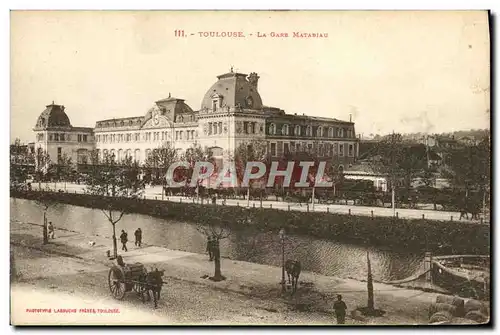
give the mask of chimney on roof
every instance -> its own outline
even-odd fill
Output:
[[[352,122],[352,114],[349,114],[349,122]]]

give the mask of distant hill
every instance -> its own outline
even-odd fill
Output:
[[[404,141],[416,141],[420,140],[426,136],[449,137],[454,137],[455,139],[459,139],[465,137],[479,140],[490,135],[490,129],[472,129],[470,130],[462,130],[453,132],[443,133],[425,133],[421,132],[413,133],[403,133],[402,137]],[[376,134],[376,135],[370,134],[373,136],[363,138],[360,140],[365,141],[377,141],[382,139],[385,135]]]

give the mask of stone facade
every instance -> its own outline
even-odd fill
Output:
[[[45,152],[49,154],[51,164],[57,164],[64,155],[71,158],[73,163],[85,164],[90,162],[90,153],[95,147],[95,142],[93,132],[93,128],[83,127],[73,127],[65,111],[65,106],[57,105],[52,102],[40,115],[34,128],[35,136],[35,142],[34,146],[35,156],[35,165],[38,166],[39,160],[36,158],[38,153]]]
[[[353,122],[342,121],[338,119],[286,114],[282,109],[264,106],[258,90],[259,77],[255,72],[248,75],[235,72],[231,72],[218,76],[216,81],[205,94],[202,100],[200,109],[195,111],[181,99],[170,97],[158,101],[142,116],[97,121],[94,129],[72,127],[67,116],[64,112],[64,106],[49,105],[58,116],[59,123],[44,129],[39,121],[47,117],[42,113],[35,129],[38,146],[48,149],[51,156],[58,153],[59,148],[74,155],[80,150],[97,149],[100,155],[114,153],[118,159],[130,156],[141,163],[145,161],[149,153],[167,141],[181,152],[194,144],[210,148],[215,158],[222,159],[234,154],[235,149],[242,143],[254,140],[266,140],[272,157],[277,158],[286,152],[309,151],[326,160],[337,160],[341,163],[353,162],[358,155],[359,149]],[[77,141],[79,135],[86,135],[86,141]],[[54,137],[59,132],[64,134],[63,140]],[[46,142],[51,133],[52,141]]]

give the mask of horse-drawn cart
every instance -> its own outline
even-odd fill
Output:
[[[111,294],[116,300],[122,300],[127,292],[134,292],[140,296],[144,302],[146,297],[149,301],[150,297],[149,293],[151,290],[154,299],[155,307],[157,307],[157,302],[160,297],[161,288],[164,283],[162,279],[163,271],[158,271],[158,269],[148,272],[142,263],[125,264],[120,256],[118,256],[117,263],[110,268],[108,275],[108,282]]]

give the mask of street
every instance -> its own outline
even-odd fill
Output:
[[[111,239],[100,236],[90,236],[72,232],[58,232],[56,239],[47,245],[42,245],[39,226],[11,221],[11,246],[15,259],[16,273],[21,274],[21,286],[13,285],[12,301],[17,301],[21,310],[20,321],[26,316],[25,309],[42,308],[46,306],[33,299],[25,300],[14,297],[17,292],[26,292],[25,286],[29,285],[38,294],[52,293],[53,298],[44,297],[41,301],[50,300],[61,304],[53,304],[50,308],[100,308],[104,306],[120,309],[124,321],[128,318],[124,315],[137,310],[150,314],[159,313],[165,323],[172,324],[186,323],[223,324],[336,324],[331,311],[334,295],[342,292],[351,312],[366,303],[366,283],[355,280],[325,276],[309,272],[301,274],[298,293],[281,297],[279,285],[280,268],[253,263],[223,259],[222,267],[226,280],[219,283],[204,278],[213,273],[213,263],[207,261],[206,255],[184,252],[151,246],[133,249],[123,255],[126,263],[140,262],[150,270],[153,266],[165,270],[164,285],[158,308],[154,313],[152,303],[142,304],[140,297],[128,292],[122,301],[113,300],[108,285],[108,273],[111,262],[105,256],[105,252],[109,247]],[[346,319],[348,324],[412,324],[425,322],[429,303],[435,299],[436,294],[377,283],[374,286],[378,307],[388,312],[383,318]],[[75,295],[79,300],[74,304],[69,304],[58,293]],[[118,323],[122,322],[119,314],[107,315]],[[91,239],[96,245],[89,245]]]
[[[206,286],[169,278],[162,292],[162,297],[155,311],[152,302],[142,303],[141,298],[129,292],[122,301],[113,300],[108,287],[108,268],[103,265],[66,257],[47,255],[40,251],[18,246],[12,246],[16,256],[16,270],[22,274],[22,282],[12,286],[12,297],[13,323],[19,322],[24,324],[23,319],[29,318],[29,323],[36,324],[72,324],[80,322],[103,324],[143,324],[162,325],[185,324],[303,324],[335,324],[334,318],[325,314],[289,312],[283,304],[278,311],[274,302],[271,308],[268,302],[240,294],[211,289]],[[119,309],[120,313],[104,314],[81,313],[73,314],[62,313],[54,314],[27,313],[25,309],[44,309],[42,308],[63,309],[98,309]]]
[[[282,210],[286,210],[324,212],[368,216],[381,216],[392,217],[394,213],[392,208],[331,204],[327,205],[323,204],[314,204],[314,209],[311,203],[308,205],[291,202],[264,200],[261,205],[266,208],[272,208]],[[426,218],[424,219],[447,221],[458,221],[460,216],[459,212],[437,211],[430,209],[417,209],[397,208],[396,212],[399,218],[418,219]],[[57,190],[65,190],[70,193],[83,193],[85,189],[85,185],[81,184],[65,183],[41,183],[42,189]],[[222,205],[246,207],[248,203],[250,207],[260,208],[261,202],[253,200],[249,201],[242,199],[226,199],[228,200],[217,199],[217,204]],[[157,186],[153,187],[147,186],[144,193],[145,199],[153,199],[162,200],[162,192],[161,186]],[[197,202],[199,199],[176,196],[164,196],[163,200],[177,202]],[[32,186],[35,190],[39,188],[39,183],[33,183]],[[472,220],[463,218],[462,221],[477,222]]]

